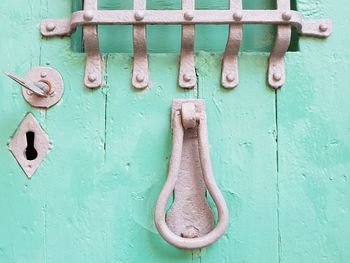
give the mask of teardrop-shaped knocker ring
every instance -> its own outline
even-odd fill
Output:
[[[158,199],[155,210],[155,224],[162,237],[169,243],[176,247],[186,249],[193,249],[205,247],[215,242],[224,234],[228,224],[229,216],[227,205],[215,181],[212,170],[209,151],[207,125],[204,104],[204,100],[176,100],[173,102],[172,123],[173,137],[172,154],[169,166],[169,171],[167,179]],[[217,208],[218,214],[218,222],[214,228],[214,215],[206,200],[206,189],[208,190]],[[173,193],[175,193],[174,202],[168,212],[166,212],[167,203]]]

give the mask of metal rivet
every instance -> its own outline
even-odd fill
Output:
[[[47,72],[41,72],[40,75],[42,78],[46,78],[47,76]]]
[[[321,32],[326,32],[328,29],[328,25],[324,24],[320,24],[319,29]]]
[[[88,75],[88,79],[90,82],[94,82],[98,79],[97,78],[96,74],[92,73]]]
[[[145,78],[143,74],[140,73],[136,75],[136,78],[137,82],[141,83],[142,82],[146,79]]]
[[[236,21],[241,21],[243,17],[243,14],[240,12],[235,12],[233,15],[233,19]]]
[[[140,21],[144,19],[144,13],[141,11],[136,11],[134,15],[135,20]]]
[[[191,75],[187,73],[186,72],[183,76],[183,80],[187,82],[191,81],[192,79]]]
[[[84,20],[89,21],[90,21],[94,18],[94,14],[93,11],[85,11],[83,16]]]
[[[47,31],[51,32],[55,30],[56,26],[54,23],[49,22],[48,24],[47,22],[46,29]]]
[[[229,82],[233,82],[235,79],[234,74],[231,73],[226,75],[226,80]]]
[[[276,73],[273,74],[273,79],[276,81],[280,81],[282,79],[282,75],[281,74],[276,72]]]
[[[194,16],[194,13],[189,11],[188,11],[184,13],[184,18],[187,20],[193,20]]]
[[[284,12],[283,12],[282,16],[283,20],[289,21],[292,17],[292,16],[291,12],[287,11],[286,11]]]

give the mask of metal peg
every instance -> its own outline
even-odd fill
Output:
[[[4,72],[4,74],[22,86],[28,90],[34,93],[39,96],[43,97],[47,97],[49,94],[51,89],[49,83],[41,81],[39,82],[32,81],[18,77],[13,74],[6,72]]]
[[[64,89],[64,83],[62,77],[58,71],[52,68],[48,67],[34,67],[22,78],[10,73],[4,72],[6,76],[7,76],[22,86],[22,94],[24,99],[32,106],[36,108],[42,108],[47,109],[53,106],[58,103],[61,99],[63,95]]]

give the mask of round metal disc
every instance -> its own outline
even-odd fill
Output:
[[[63,95],[64,89],[64,85],[63,80],[59,72],[52,68],[48,67],[34,67],[26,74],[25,79],[32,81],[50,83],[51,87],[50,94],[46,97],[39,96],[26,89],[22,87],[22,92],[23,96],[28,103],[34,107],[39,108],[44,108],[48,109],[58,103],[61,99]]]

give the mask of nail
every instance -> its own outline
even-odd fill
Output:
[[[145,78],[143,74],[140,73],[136,75],[136,78],[137,82],[141,83],[142,82],[146,79]]]
[[[140,21],[144,19],[144,13],[141,11],[136,11],[134,15],[135,20]]]
[[[184,13],[184,17],[185,19],[191,21],[189,20],[193,20],[194,16],[194,13],[189,11],[188,11]]]
[[[54,23],[50,22],[48,24],[47,22],[46,29],[47,31],[51,32],[55,30],[56,26]]]
[[[96,74],[93,73],[88,75],[88,79],[90,82],[94,82],[98,79],[97,78]]]
[[[292,18],[292,16],[291,12],[287,11],[286,11],[284,12],[283,12],[282,16],[283,20],[288,21]]]
[[[276,81],[280,81],[282,78],[281,74],[276,72],[276,73],[273,74],[273,79]]]
[[[322,32],[326,32],[328,29],[328,25],[324,24],[322,24],[319,26],[319,30]]]
[[[93,19],[94,15],[93,11],[85,11],[83,17],[86,21],[91,21]]]
[[[227,73],[226,78],[228,82],[233,82],[235,79],[234,75],[231,73],[229,74],[228,75]]]
[[[191,81],[192,79],[191,75],[186,73],[183,75],[183,80],[187,82]]]
[[[240,12],[235,12],[233,15],[233,19],[236,21],[241,21],[243,17],[243,14]]]

